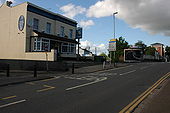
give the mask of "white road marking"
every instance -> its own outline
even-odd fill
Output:
[[[84,84],[76,86],[69,88],[66,89],[67,91],[70,90],[82,87],[86,86],[97,83],[103,81],[107,80],[107,77],[101,77],[103,78],[99,78],[96,80],[95,81]]]
[[[61,78],[61,76],[55,76],[52,78],[42,80],[40,80],[44,82],[57,79]]]
[[[123,73],[119,75],[124,75],[135,72],[137,70],[133,70],[125,73]]]
[[[151,66],[146,66],[144,67],[139,68],[142,70],[147,68]]]
[[[99,72],[104,72],[117,70],[126,68],[131,67],[134,65],[130,65],[128,66],[117,68],[110,69],[108,70],[101,71]]]
[[[22,100],[10,103],[3,105],[0,106],[0,108],[8,107],[9,106],[21,103],[27,101],[25,100],[26,99]]]

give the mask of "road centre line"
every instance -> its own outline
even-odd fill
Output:
[[[151,66],[146,66],[144,67],[139,68],[142,70],[147,68]]]
[[[45,88],[46,86],[46,88],[38,90],[37,91],[37,92],[41,92],[49,90],[56,88],[48,85],[43,85]]]
[[[0,106],[0,108],[8,107],[9,106],[21,103],[27,101],[25,100],[26,99],[22,100],[10,103],[3,105]]]
[[[78,88],[90,85],[103,81],[107,80],[107,77],[103,77],[102,79],[98,79],[92,82],[91,82],[84,84],[72,87],[66,89],[66,91],[67,91]]]
[[[124,75],[135,72],[137,70],[133,70],[128,72],[122,73],[119,75]]]
[[[1,100],[5,100],[17,97],[15,95],[13,96],[5,97],[0,99]]]
[[[36,84],[32,82],[28,82],[26,84],[30,85],[34,85]]]
[[[134,66],[135,65],[131,65],[127,66],[118,68],[109,69],[109,70],[100,71],[100,72],[104,72],[117,70],[126,68]]]

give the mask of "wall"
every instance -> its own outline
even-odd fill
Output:
[[[2,5],[2,7],[0,9],[0,43],[0,59],[23,59],[25,56],[25,46],[26,28],[25,26],[23,30],[24,31],[19,31],[18,26],[18,20],[21,15],[23,15],[25,18],[26,20],[26,8],[27,4],[25,3],[17,6],[11,7],[6,6],[6,4]],[[26,24],[24,25],[26,26]]]
[[[26,52],[25,59],[25,60],[29,59],[30,60],[44,60],[48,59],[48,61],[54,61],[55,55],[54,57],[55,53],[54,55],[54,50],[51,50],[51,52]]]

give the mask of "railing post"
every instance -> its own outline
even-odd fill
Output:
[[[34,68],[34,77],[37,77],[37,67],[35,63]]]
[[[6,74],[8,78],[10,75],[10,66],[11,65],[7,64],[7,67]]]
[[[72,74],[74,74],[74,62],[72,65]]]

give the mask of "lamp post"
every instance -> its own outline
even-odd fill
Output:
[[[115,24],[115,19],[116,21],[115,15],[119,13],[118,12],[114,12],[116,13],[113,13],[114,26],[114,40],[116,38],[115,35],[116,35]],[[115,52],[117,51],[114,51],[114,68],[116,66],[115,63]]]

